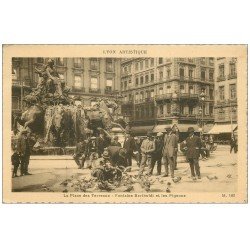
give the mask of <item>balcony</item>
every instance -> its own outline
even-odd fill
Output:
[[[224,76],[220,76],[218,77],[217,78],[217,82],[224,81],[226,80],[226,77]]]
[[[122,101],[122,105],[132,105],[133,103],[133,101],[132,100],[128,100],[126,101]]]
[[[72,86],[72,91],[75,92],[85,92],[85,88],[84,87],[80,87]]]
[[[105,94],[109,94],[110,95],[114,93],[115,92],[111,89],[105,89],[104,92]]]
[[[95,93],[96,94],[101,93],[101,90],[96,88],[89,88],[89,93]]]
[[[164,94],[158,95],[155,97],[156,101],[165,100],[171,99],[172,97],[172,93],[166,93],[168,94]]]
[[[234,74],[229,74],[228,76],[228,80],[232,79],[236,79],[237,78],[237,74],[236,73]]]

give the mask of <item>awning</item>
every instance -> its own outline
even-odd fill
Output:
[[[153,128],[153,125],[149,126],[135,126],[131,128],[131,132],[136,135],[146,135],[148,131],[149,132],[152,132]]]
[[[213,128],[207,133],[210,134],[218,134],[229,133],[233,132],[231,130],[231,124],[215,124]],[[232,127],[233,131],[237,128],[237,124],[233,124]]]
[[[198,125],[196,124],[176,124],[176,125],[179,130],[179,132],[187,132],[189,127],[193,127],[195,131],[195,132],[199,132],[200,131]],[[153,128],[153,132],[156,133],[161,132],[165,132],[165,128],[167,127],[171,127],[174,125],[170,124],[166,124],[162,125],[157,125]]]
[[[203,133],[207,134],[212,128],[213,128],[214,124],[208,124],[204,125],[203,129]]]

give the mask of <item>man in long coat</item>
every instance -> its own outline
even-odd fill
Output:
[[[168,127],[164,130],[166,130],[166,134],[164,138],[163,150],[162,152],[165,169],[165,172],[164,177],[168,177],[169,173],[169,169],[170,167],[171,178],[174,178],[175,160],[174,158],[178,150],[178,139],[176,135],[170,132],[172,131],[171,127]]]
[[[201,140],[198,136],[194,135],[194,129],[193,127],[189,127],[188,130],[189,135],[186,140],[185,143],[187,149],[186,153],[186,157],[189,162],[191,171],[191,173],[193,180],[196,180],[196,176],[199,178],[197,179],[201,179],[199,162],[199,158],[201,149]]]

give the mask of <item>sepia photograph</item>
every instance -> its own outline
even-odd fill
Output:
[[[11,114],[10,127],[11,160],[8,164],[12,193],[46,193],[48,196],[53,193],[62,193],[63,197],[110,198],[186,198],[186,194],[221,193],[224,198],[235,198],[238,191],[239,176],[238,169],[238,126],[239,107],[238,102],[238,56],[212,57],[145,57],[146,50],[102,50],[104,57],[11,57],[11,81]],[[106,57],[107,54],[115,53],[116,57]],[[133,56],[127,57],[123,54],[132,52]]]

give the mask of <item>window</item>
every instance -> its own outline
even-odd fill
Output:
[[[154,90],[151,90],[150,95],[151,98],[154,98]]]
[[[147,84],[149,81],[149,75],[146,75],[145,78],[145,83]]]
[[[204,69],[202,70],[201,71],[201,80],[204,81],[205,81],[206,77],[206,73]]]
[[[58,66],[64,66],[64,58],[57,58],[57,60],[56,61]]]
[[[135,95],[135,100],[138,101],[139,100],[139,96],[138,91]]]
[[[113,79],[107,79],[106,82],[106,90],[112,91],[113,83]]]
[[[189,69],[189,79],[193,79],[193,70],[191,69]]]
[[[205,57],[201,57],[201,64],[203,64],[204,66],[205,62]]]
[[[163,105],[160,105],[159,108],[159,115],[163,115],[164,114],[164,110]]]
[[[74,87],[77,88],[81,88],[82,86],[82,80],[80,75],[75,75],[74,78]]]
[[[185,86],[184,85],[180,85],[180,91],[181,93],[185,93]]]
[[[153,67],[154,65],[154,58],[151,58],[150,61],[150,66]]]
[[[224,77],[224,64],[220,64],[222,65],[219,65],[219,77]]]
[[[209,104],[209,115],[213,115],[213,105],[211,104]]]
[[[149,66],[149,60],[147,58],[145,61],[145,67],[148,68]]]
[[[144,77],[142,75],[140,78],[140,84],[143,84],[144,82]]]
[[[167,85],[167,93],[170,94],[171,92],[171,85]]]
[[[209,81],[213,81],[214,79],[214,74],[213,70],[210,70],[209,73]]]
[[[141,61],[140,64],[140,70],[144,69],[143,68],[143,61]]]
[[[224,95],[224,86],[219,86],[219,96],[220,100],[224,100],[225,96]]]
[[[91,77],[90,88],[94,90],[97,90],[98,88],[98,81],[97,77]]]
[[[220,108],[218,112],[218,118],[220,119],[224,119],[225,117],[225,110],[222,108]]]
[[[139,67],[139,65],[137,61],[135,64],[135,70],[138,71]]]
[[[182,105],[180,105],[180,114],[184,114],[184,106]]]
[[[171,112],[171,104],[169,103],[167,103],[167,114],[170,114]]]
[[[214,64],[214,58],[213,57],[209,57],[209,65],[213,66]]]
[[[136,77],[136,86],[140,85],[139,84],[139,79],[140,78]]]
[[[107,59],[106,62],[106,71],[108,72],[112,72],[113,70],[113,64],[112,59]]]
[[[149,91],[144,92],[146,93],[146,98],[150,98],[150,91]]]
[[[144,92],[141,92],[141,94],[140,92],[141,98],[139,99],[144,100]]]
[[[235,76],[236,74],[236,67],[235,63],[230,63],[229,68],[229,73],[231,76]]]
[[[179,70],[180,78],[182,78],[183,80],[184,76],[184,68],[180,68]]]
[[[171,70],[169,68],[167,71],[167,78],[170,79],[171,75]]]
[[[126,91],[127,87],[127,81],[124,81],[124,88]]]
[[[236,97],[236,84],[230,84],[229,88],[230,90],[230,99],[235,99]]]
[[[209,96],[210,100],[213,100],[214,93],[214,89],[210,88],[209,91]]]
[[[189,106],[189,115],[193,115],[194,113],[194,107],[193,106]]]
[[[158,60],[158,64],[163,64],[163,58],[161,56]]]
[[[190,85],[189,88],[189,94],[194,94],[194,89],[193,85]]]
[[[163,80],[163,73],[162,69],[159,73],[159,79],[160,81]]]
[[[163,87],[162,87],[160,88],[159,89],[159,95],[163,95]]]
[[[77,68],[81,68],[81,58],[74,58],[74,67]]]
[[[154,75],[155,74],[151,73],[151,82],[154,82]]]
[[[98,68],[98,62],[97,58],[92,58],[90,61],[90,66],[91,70],[97,70]]]

